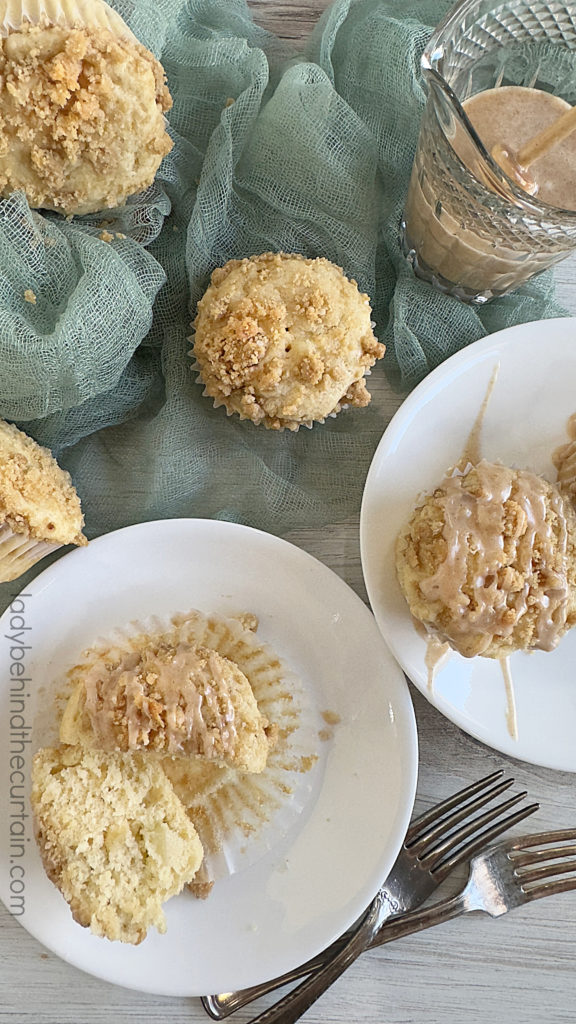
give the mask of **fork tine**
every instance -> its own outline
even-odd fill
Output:
[[[562,842],[576,839],[576,828],[571,829],[557,830],[524,835],[517,838],[510,843],[510,850],[519,850],[536,846],[540,846],[552,843]]]
[[[576,877],[572,877],[567,879],[560,879],[553,881],[544,883],[540,885],[523,890],[525,896],[527,900],[533,900],[560,893],[575,890],[576,888]]]
[[[570,861],[562,863],[555,863],[536,866],[523,871],[517,871],[516,874],[523,888],[525,883],[530,883],[543,878],[567,874],[576,870],[576,858]]]
[[[517,851],[513,849],[509,852],[509,858],[515,867],[521,867],[555,859],[560,859],[576,855],[576,846],[572,845],[564,846],[561,845],[557,846],[549,846],[543,849],[537,849]]]
[[[430,868],[437,862],[452,852],[463,842],[475,834],[482,828],[513,807],[527,796],[528,792],[524,791],[516,795],[488,810],[471,821],[469,821],[460,828],[448,835],[441,841],[432,846],[419,856],[419,860]]]
[[[432,868],[434,876],[442,880],[459,864],[468,860],[487,845],[499,836],[539,809],[539,804],[535,803],[518,810],[504,819],[496,822],[490,827],[483,830],[468,843],[466,843],[449,857],[443,860]]]
[[[467,799],[457,806],[452,813],[442,816],[438,821],[438,816],[413,839],[407,838],[405,846],[413,852],[421,854],[432,846],[436,840],[447,834],[462,821],[471,817],[475,812],[515,784],[513,779],[506,779],[492,786],[474,797]]]
[[[406,834],[406,843],[410,843],[415,840],[424,829],[444,816],[456,807],[468,800],[503,776],[504,770],[499,770],[466,787],[424,813],[412,822]]]

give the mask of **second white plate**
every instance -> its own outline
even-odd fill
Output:
[[[342,580],[310,555],[273,536],[229,523],[204,520],[174,520],[139,525],[107,535],[61,559],[39,576],[2,617],[0,637],[0,897],[28,931],[65,960],[105,980],[149,992],[174,996],[197,995],[253,985],[294,967],[330,943],[362,913],[393,865],[409,822],[416,784],[417,746],[414,716],[406,683],[366,606]],[[269,851],[217,883],[208,899],[200,901],[185,893],[167,904],[168,932],[162,936],[152,932],[138,948],[101,940],[75,924],[62,897],[45,875],[33,840],[28,799],[31,754],[42,739],[38,716],[51,713],[53,684],[87,646],[116,627],[155,614],[162,617],[194,608],[226,616],[249,610],[260,618],[259,635],[303,682],[305,712],[322,724],[321,711],[328,709],[338,721],[325,739],[314,732],[316,763],[308,797],[298,817],[272,837]]]
[[[515,326],[474,343],[439,366],[408,397],[385,431],[374,457],[365,486],[361,519],[361,542],[363,570],[372,608],[384,637],[410,679],[444,715],[479,740],[511,756],[559,770],[576,771],[576,685],[573,672],[576,661],[576,628],[566,635],[554,652],[517,653],[510,658],[517,713],[517,740],[508,729],[506,688],[500,663],[485,658],[465,659],[453,653],[437,674],[431,691],[425,664],[426,642],[416,631],[396,577],[393,546],[400,528],[409,518],[420,494],[431,491],[460,456],[486,394],[495,369],[499,371],[482,426],[482,453],[485,458],[519,468],[525,468],[555,480],[551,454],[566,438],[567,419],[576,412],[576,319],[564,318]]]

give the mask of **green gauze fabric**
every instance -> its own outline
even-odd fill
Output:
[[[142,41],[163,61],[174,103],[169,119],[174,145],[151,188],[119,211],[73,220],[30,212],[22,195],[0,203],[0,320],[0,416],[13,420],[54,451],[71,472],[84,504],[89,537],[141,520],[180,516],[221,517],[281,533],[299,526],[337,522],[358,513],[367,467],[387,421],[377,402],[294,434],[270,432],[214,409],[191,372],[189,325],[212,269],[230,259],[274,249],[327,257],[344,268],[372,298],[377,332],[389,350],[372,374],[387,374],[393,386],[406,392],[445,357],[485,334],[516,323],[556,315],[550,275],[476,311],[416,280],[398,253],[397,231],[424,102],[418,62],[423,45],[449,5],[439,0],[336,0],[301,56],[255,25],[244,0],[116,0],[115,6]],[[35,293],[36,304],[24,300],[27,288]]]

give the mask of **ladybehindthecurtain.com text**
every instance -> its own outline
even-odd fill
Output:
[[[21,594],[9,607],[9,626],[3,638],[9,643],[9,729],[7,757],[8,761],[8,819],[5,824],[8,830],[9,911],[15,916],[23,916],[26,909],[26,876],[25,863],[27,846],[31,841],[30,814],[27,808],[26,779],[29,774],[29,762],[32,726],[27,714],[31,680],[27,672],[27,661],[31,647],[29,641],[30,626],[26,624],[26,599],[31,595]]]

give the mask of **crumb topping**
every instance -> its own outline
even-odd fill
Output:
[[[399,581],[414,617],[430,631],[465,656],[505,657],[514,650],[553,649],[563,634],[576,623],[576,517],[571,506],[549,482],[533,474],[482,461],[464,475],[449,477],[418,506],[397,540],[396,564]]]
[[[258,773],[264,771],[270,747],[267,731],[269,723],[260,712],[248,679],[235,663],[210,648],[182,643],[175,645],[159,640],[140,653],[124,654],[114,661],[99,662],[81,673],[81,680],[68,705],[61,724],[61,740],[69,744],[84,743],[88,746],[107,751],[145,751],[179,757],[197,757],[220,764],[227,764],[245,771]]]
[[[32,207],[53,209],[69,215],[88,213],[122,204],[127,197],[150,185],[162,158],[172,149],[163,115],[172,105],[161,65],[141,44],[102,29],[27,26],[0,40],[0,192],[4,196],[23,188]]]
[[[84,522],[79,498],[68,473],[61,469],[49,450],[38,445],[34,440],[11,424],[0,421],[0,520],[16,533],[25,535],[38,540],[64,544],[86,545],[87,541],[81,532]]]
[[[312,259],[280,253],[266,253],[243,260],[233,260],[213,272],[210,285],[198,305],[193,350],[207,394],[230,411],[272,429],[294,429],[337,412],[345,405],[365,407],[371,399],[363,376],[385,350],[372,332],[370,299],[340,269],[325,258]]]

